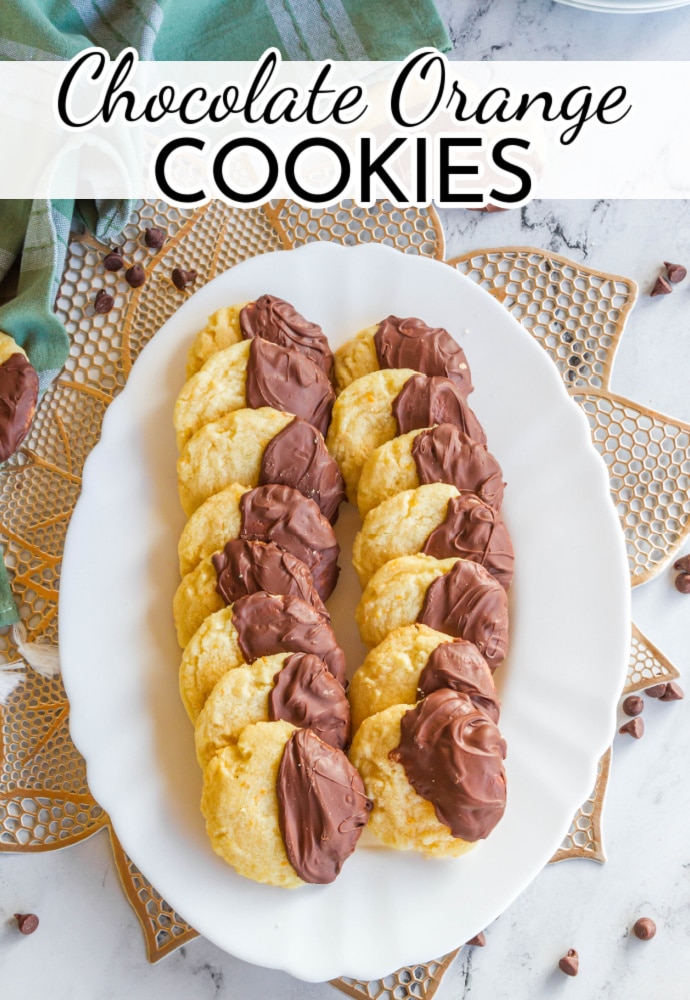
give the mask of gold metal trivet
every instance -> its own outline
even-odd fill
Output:
[[[458,953],[459,948],[440,959],[412,967],[403,968],[385,978],[368,982],[345,977],[331,981],[332,985],[356,1000],[431,1000],[440,985],[443,976]]]
[[[449,263],[487,289],[520,321],[555,362],[567,388],[589,418],[593,442],[609,468],[612,495],[624,529],[633,586],[649,581],[665,567],[690,533],[690,425],[670,418],[610,391],[610,379],[614,358],[627,317],[637,296],[637,284],[623,276],[609,275],[534,248],[524,247],[480,251],[452,259]]]
[[[589,798],[579,809],[561,846],[551,860],[551,864],[576,857],[588,858],[602,863],[606,861],[601,832],[601,821],[605,795],[610,769],[612,752],[610,748],[599,761],[597,776],[594,788]]]
[[[123,386],[140,349],[186,298],[169,281],[173,266],[193,267],[200,273],[196,287],[246,258],[324,238],[346,243],[384,242],[401,250],[443,260],[445,240],[434,209],[400,211],[386,201],[366,210],[349,201],[323,212],[285,201],[241,212],[215,202],[194,213],[158,202],[140,204],[122,238],[124,256],[145,266],[150,277],[144,287],[132,292],[118,275],[103,271],[102,249],[79,237],[72,242],[56,308],[71,337],[71,353],[63,372],[45,396],[22,450],[0,470],[0,533],[20,613],[32,641],[42,637],[57,643],[57,596],[60,561],[67,525],[79,493],[84,460],[98,439],[105,408]],[[581,267],[559,256],[527,248],[481,251],[449,262],[495,294],[552,356],[574,396],[588,414],[599,449],[617,457],[609,463],[614,493],[624,520],[631,511],[641,516],[626,528],[634,584],[648,578],[673,554],[687,533],[688,491],[682,501],[655,494],[654,520],[662,510],[664,530],[644,516],[635,501],[640,484],[657,481],[654,469],[675,470],[662,456],[668,454],[681,471],[680,491],[688,470],[680,457],[690,428],[607,392],[614,352],[637,290],[631,281]],[[0,851],[42,851],[72,844],[107,826],[123,887],[143,928],[149,960],[155,962],[197,934],[162,898],[121,849],[106,815],[88,793],[84,763],[71,742],[68,726],[68,706],[60,677],[45,681],[31,672],[0,714]],[[372,1000],[431,998],[456,952],[438,961],[411,967],[369,984],[345,978],[333,981],[343,993]],[[577,856],[603,860],[600,819],[610,756],[603,757],[595,790],[574,819],[571,829],[553,861]],[[626,693],[679,673],[634,626]],[[622,470],[619,451],[627,445],[628,419],[646,436],[640,444],[633,431],[633,447],[646,449],[644,457]],[[170,237],[156,256],[139,244],[142,225],[159,225]],[[90,307],[97,289],[106,285],[115,296],[115,308],[106,316],[94,316]],[[16,659],[10,632],[0,635],[0,660]]]

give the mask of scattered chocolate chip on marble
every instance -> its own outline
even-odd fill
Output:
[[[680,700],[684,699],[684,693],[681,687],[675,681],[671,681],[658,684],[650,687],[645,690],[645,694],[649,697],[668,702]]]
[[[654,297],[661,295],[670,294],[672,291],[671,285],[667,279],[661,275],[657,277],[650,293],[650,297]]]
[[[690,573],[684,572],[680,572],[676,577],[674,583],[677,590],[682,594],[686,594],[690,593]]]
[[[131,288],[135,289],[144,285],[146,281],[146,273],[143,267],[139,264],[133,264],[125,273],[125,279]]]
[[[14,914],[19,932],[25,935],[32,934],[37,928],[39,924],[39,920],[38,916],[32,913],[24,914]]]
[[[94,308],[96,313],[100,314],[104,314],[110,311],[114,305],[114,298],[104,289],[100,289],[97,293],[94,302]]]
[[[103,264],[106,270],[113,272],[121,270],[125,263],[120,248],[115,248],[103,258]]]
[[[159,228],[155,227],[151,227],[146,229],[144,233],[144,239],[146,246],[152,249],[160,249],[164,244],[166,237],[165,232]]]
[[[472,938],[466,942],[466,946],[473,946],[484,947],[486,943],[485,933],[480,932]]]
[[[637,717],[620,727],[619,732],[621,734],[629,734],[635,739],[640,739],[644,733],[644,723],[641,717]]]
[[[673,568],[677,571],[690,574],[690,555],[685,555],[677,560],[674,564]]]
[[[561,971],[567,975],[573,977],[577,975],[579,970],[579,957],[577,951],[574,949],[569,949],[566,955],[560,959],[558,964]]]
[[[644,708],[644,703],[642,698],[635,695],[631,695],[626,697],[622,705],[623,712],[628,716],[633,717],[639,716],[642,712]]]
[[[187,270],[177,267],[173,269],[171,276],[172,281],[176,288],[181,291],[192,285],[196,282],[198,275],[196,270]]]
[[[633,927],[633,932],[638,939],[645,941],[650,940],[655,936],[657,928],[655,922],[650,918],[645,917],[637,919]]]
[[[659,700],[666,702],[684,700],[684,693],[682,688],[675,681],[671,681],[666,684],[666,691],[661,695]]]
[[[664,265],[666,268],[668,280],[674,285],[683,281],[687,275],[687,269],[682,265],[665,261]]]

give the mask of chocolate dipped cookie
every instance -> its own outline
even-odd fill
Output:
[[[329,615],[295,595],[274,595],[258,592],[243,597],[205,618],[184,649],[179,672],[180,693],[188,715],[194,723],[214,686],[227,671],[253,662],[259,658],[276,654],[297,652],[313,654],[323,661],[341,686],[345,681],[345,658],[332,629]]]
[[[346,748],[350,741],[350,706],[343,687],[332,675],[323,661],[312,653],[284,653],[259,658],[250,665],[235,668],[223,675],[213,689],[196,721],[195,740],[197,759],[203,769],[214,755],[225,746],[236,743],[242,730],[254,722],[283,720],[296,727],[312,729],[322,741],[341,750]]]
[[[441,483],[435,483],[396,493],[368,512],[356,537],[353,549],[353,562],[362,587],[384,563],[400,556],[421,553],[440,559],[456,557],[481,563],[507,590],[512,579],[514,558],[511,540],[500,514],[473,493],[462,494],[453,486]]]
[[[321,514],[315,503],[288,487],[271,485],[242,493],[237,504],[236,496],[222,497],[223,503],[210,503],[204,514],[218,511],[219,527],[215,526],[212,515],[203,524],[208,524],[210,535],[199,531],[185,539],[182,554],[192,551],[202,560],[180,582],[173,601],[173,608],[180,644],[184,646],[206,616],[223,605],[218,603],[230,589],[245,588],[255,581],[275,589],[279,582],[289,584],[289,592],[306,598],[315,603],[311,595],[314,590],[320,604],[330,596],[337,580],[339,547],[331,525]],[[272,542],[275,548],[261,555],[262,550],[232,545],[236,542]],[[236,538],[228,537],[226,530],[232,524],[236,529]],[[254,565],[254,575],[247,572],[250,563]],[[233,576],[239,570],[244,571],[241,577]],[[281,553],[293,556],[292,560],[285,558]]]
[[[461,493],[474,493],[486,504],[498,511],[502,506],[504,491],[503,475],[499,463],[483,444],[473,440],[458,427],[447,422],[419,430],[414,430],[386,442],[372,451],[362,468],[357,493],[357,504],[362,518],[386,499],[398,493],[432,483],[446,483],[453,486]]]
[[[293,348],[303,353],[318,365],[330,380],[333,369],[333,355],[321,327],[303,317],[291,304],[276,296],[267,294],[252,302],[222,308],[209,317],[207,325],[196,337],[188,353],[187,368],[187,379],[191,378],[213,354],[243,340],[259,337],[280,346]]]
[[[324,517],[315,501],[289,486],[270,483],[250,490],[235,483],[207,499],[194,513],[183,530],[178,546],[181,576],[191,572],[203,559],[220,550],[228,540],[236,538],[274,542],[285,550],[293,553],[310,567],[315,577],[318,589],[328,597],[337,579],[337,542],[330,522]]]
[[[481,425],[455,384],[445,377],[421,375],[409,369],[389,369],[373,372],[351,383],[339,396],[334,407],[332,424],[327,439],[328,448],[337,460],[346,482],[349,499],[355,503],[360,477],[365,463],[374,450],[397,436],[442,422],[449,422],[478,442],[483,444],[486,439]]]
[[[505,812],[506,782],[503,762],[507,749],[495,723],[464,694],[445,688],[434,691],[412,708],[408,705],[395,705],[363,721],[353,740],[350,757],[363,779],[367,794],[373,803],[369,829],[387,846],[400,850],[414,850],[437,857],[455,857],[466,853],[476,842],[489,836]]]
[[[310,358],[292,348],[283,347],[258,338],[231,346],[212,355],[198,372],[186,382],[176,402],[173,419],[180,451],[199,429],[220,419],[228,413],[245,407],[256,408],[268,406],[303,418],[325,435],[329,425],[334,398],[334,391],[326,375]]]
[[[259,882],[291,888],[307,883],[324,885],[333,881],[356,846],[372,806],[359,775],[343,752],[323,742],[309,729],[297,729],[285,721],[256,723],[243,729],[237,743],[216,752],[205,770],[201,807],[213,849],[241,875]]]
[[[327,615],[325,606],[315,586],[311,571],[302,560],[274,544],[233,538],[225,545],[224,549],[204,559],[189,573],[184,576],[177,589],[173,601],[173,612],[180,646],[184,647],[206,618],[242,597],[260,592],[291,595],[306,601],[322,614]]]
[[[37,405],[39,385],[37,372],[29,361],[25,352],[9,335],[0,331],[0,462],[4,462],[15,453],[28,433]]]
[[[493,671],[506,657],[508,645],[508,610],[506,592],[484,567],[472,561],[459,559],[438,560],[430,556],[419,554],[400,557],[384,564],[369,581],[356,610],[356,618],[362,639],[368,646],[376,646],[395,628],[417,622],[454,637],[465,638],[476,646]]]
[[[352,678],[348,691],[352,712],[353,732],[358,729],[363,720],[394,705],[414,705],[423,697],[441,688],[448,688],[468,695],[475,706],[485,712],[495,723],[499,720],[500,706],[490,668],[473,643],[444,634],[421,624],[416,623],[394,629],[367,656]]]
[[[470,370],[463,350],[445,329],[429,327],[423,320],[412,317],[402,318],[390,315],[379,323],[361,331],[335,353],[336,389],[340,392],[357,379],[374,371],[395,368],[413,369],[424,374],[450,377],[461,390],[465,398],[472,390]]]

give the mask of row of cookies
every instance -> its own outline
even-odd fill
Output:
[[[332,526],[345,493],[342,477],[324,442],[335,394],[330,381],[334,362],[323,333],[282,300],[267,295],[245,306],[219,310],[195,341],[188,356],[188,379],[176,403],[174,419],[181,454],[178,464],[179,498],[189,518],[178,544],[182,579],[174,599],[174,612],[182,653],[180,693],[195,730],[197,759],[204,772],[202,807],[213,849],[245,877],[286,887],[333,881],[356,844],[371,809],[361,779],[343,751],[350,743],[350,708],[345,692],[345,658],[335,638],[324,603],[337,583],[339,549]]]
[[[492,675],[507,653],[508,615],[506,592],[513,576],[513,546],[500,514],[504,486],[500,467],[487,449],[485,432],[466,401],[473,384],[464,352],[444,329],[428,327],[420,320],[391,317],[361,333],[336,353],[335,366],[339,392],[327,441],[343,472],[350,500],[357,503],[364,522],[354,544],[353,561],[364,591],[356,615],[361,637],[372,649],[349,687],[355,734],[350,755],[374,804],[369,828],[388,846],[442,856],[459,855],[492,831],[505,810],[504,742],[497,727],[500,709]]]

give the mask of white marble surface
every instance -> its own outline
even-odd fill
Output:
[[[690,6],[649,14],[610,14],[583,10],[547,0],[436,0],[439,11],[453,44],[450,58],[468,60],[682,60],[688,59],[688,43],[690,39]]]
[[[461,952],[436,995],[441,1000],[551,1000],[566,995],[573,1000],[688,1000],[690,975],[690,727],[690,698],[681,703],[645,705],[646,734],[640,742],[618,736],[605,814],[607,865],[572,861],[548,868],[487,932],[487,947]],[[60,852],[27,856],[0,855],[0,995],[33,1000],[145,1000],[209,1000],[213,998],[334,1000],[341,995],[328,985],[309,985],[237,961],[198,939],[152,968],[146,962],[140,928],[121,890],[104,832],[87,842]],[[639,282],[643,293],[633,312],[615,365],[613,389],[690,422],[690,279],[671,296],[651,300],[645,296],[663,259],[690,263],[690,204],[617,202],[579,203],[533,203],[521,211],[488,215],[466,212],[444,213],[449,256],[483,247],[520,243],[549,248],[598,267],[631,276]],[[635,621],[687,676],[690,665],[690,599],[677,595],[667,574],[634,593]],[[654,917],[660,930],[653,942],[641,943],[628,934],[633,921],[642,914]],[[31,938],[17,935],[11,915],[16,911],[35,911],[42,920],[38,931]],[[580,975],[571,981],[556,970],[557,960],[572,946],[580,952]]]

